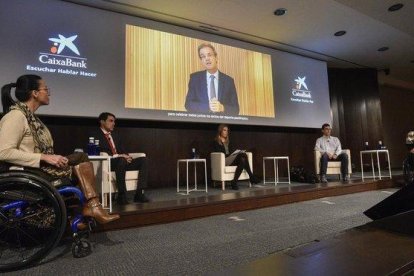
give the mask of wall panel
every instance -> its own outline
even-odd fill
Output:
[[[381,102],[381,106],[383,117],[384,141],[387,146],[390,150],[390,156],[392,167],[401,168],[403,159],[404,159],[407,152],[405,145],[405,141],[406,135],[409,131],[414,130],[414,117],[413,113],[414,101],[414,92],[412,91],[402,89],[393,87],[381,86],[380,88]]]
[[[343,148],[349,148],[351,151],[352,162],[355,166],[356,170],[360,171],[360,161],[359,152],[364,149],[364,142],[367,141],[371,148],[376,148],[379,140],[383,140],[382,119],[380,104],[380,97],[377,79],[377,71],[374,69],[329,69],[328,72],[330,92],[331,104],[333,116],[333,135],[340,138]]]

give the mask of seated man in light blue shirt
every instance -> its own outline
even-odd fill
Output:
[[[329,124],[323,124],[321,129],[323,134],[324,135],[316,140],[315,149],[321,153],[320,168],[320,178],[322,183],[327,183],[326,175],[328,163],[330,161],[341,161],[341,173],[343,181],[346,182],[349,180],[348,175],[348,155],[342,152],[341,144],[338,138],[331,136],[331,128]]]

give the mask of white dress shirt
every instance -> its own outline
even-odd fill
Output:
[[[340,155],[342,151],[341,144],[338,138],[337,137],[329,136],[323,136],[319,138],[318,138],[315,145],[315,150],[319,151],[322,154],[327,153],[334,154],[338,156]]]
[[[107,131],[101,128],[102,132],[103,132],[104,136],[108,135],[110,142],[115,150],[116,150],[116,148],[112,137],[110,132]],[[118,157],[119,154],[114,154],[113,157]]]

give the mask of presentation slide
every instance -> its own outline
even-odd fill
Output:
[[[0,1],[0,29],[2,58],[0,62],[0,85],[14,82],[21,74],[36,74],[45,79],[52,92],[50,104],[39,109],[38,113],[44,115],[87,117],[96,117],[102,112],[107,111],[126,119],[278,126],[319,128],[322,123],[331,121],[327,68],[324,62],[236,40],[163,23],[101,10],[65,2],[49,0],[15,1]],[[21,14],[36,14],[29,17]]]
[[[167,113],[171,116],[188,111],[190,116],[196,117],[201,113],[208,115],[219,114],[275,118],[275,112],[273,94],[272,68],[270,55],[188,37],[135,26],[126,25],[126,57],[125,108],[133,108],[177,111]],[[211,70],[219,70],[217,92],[215,88],[216,99],[224,105],[224,110],[220,112],[214,112],[209,106],[208,87],[210,83],[207,74],[207,66]],[[204,64],[200,58],[198,49],[201,45],[208,49],[212,56],[207,58]],[[190,74],[194,75],[190,82]]]

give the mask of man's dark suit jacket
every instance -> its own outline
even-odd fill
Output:
[[[105,152],[109,154],[110,155],[112,155],[111,149],[109,144],[104,134],[100,128],[98,128],[98,130],[90,134],[90,137],[94,136],[94,138],[99,140],[100,150],[101,152]],[[120,154],[125,154],[127,153],[124,149],[121,142],[120,138],[115,131],[111,133],[111,135],[115,145],[117,153]]]
[[[206,75],[206,70],[191,74],[189,84],[185,105],[186,110],[190,112],[205,113],[210,113],[208,93]],[[224,114],[235,115],[239,115],[239,107],[238,98],[233,78],[219,71],[218,84],[218,100],[224,107]]]

